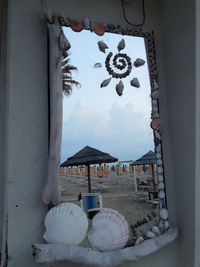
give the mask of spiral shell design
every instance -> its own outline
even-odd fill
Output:
[[[107,56],[105,61],[105,65],[107,70],[110,75],[114,78],[120,79],[125,78],[131,73],[132,67],[131,59],[127,54],[123,53],[117,53],[113,58],[113,59],[112,63],[115,68],[121,71],[123,71],[122,73],[118,72],[120,73],[115,72],[111,66],[111,59],[113,55],[113,54],[111,51]]]

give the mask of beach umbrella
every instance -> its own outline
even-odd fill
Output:
[[[150,165],[151,167],[152,172],[152,176],[154,191],[156,191],[155,179],[154,172],[154,166],[156,163],[156,156],[155,152],[151,151],[148,152],[138,159],[133,163],[130,165],[133,166]]]
[[[114,157],[109,154],[96,149],[89,146],[85,146],[85,147],[72,156],[67,159],[66,161],[61,164],[61,167],[73,166],[86,165],[88,169],[88,183],[89,193],[91,193],[91,188],[90,169],[90,165],[93,164],[109,163],[118,161],[118,159]]]

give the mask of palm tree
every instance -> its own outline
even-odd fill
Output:
[[[80,83],[76,81],[72,78],[72,72],[77,70],[77,67],[73,66],[74,65],[69,64],[69,55],[67,52],[66,55],[64,58],[62,65],[62,75],[63,89],[63,93],[66,95],[70,95],[72,93],[72,89],[73,85],[78,86],[80,86]]]

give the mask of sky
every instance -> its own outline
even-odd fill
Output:
[[[150,127],[151,106],[150,91],[150,87],[147,64],[138,68],[133,67],[131,74],[123,80],[124,86],[123,94],[121,97],[117,95],[115,87],[119,80],[113,78],[107,87],[99,88],[102,81],[111,77],[107,71],[104,64],[106,57],[109,52],[117,53],[117,46],[123,37],[127,46],[121,51],[129,56],[133,63],[137,58],[141,58],[146,61],[146,53],[143,38],[107,33],[100,37],[90,31],[84,30],[79,33],[74,32],[69,28],[63,28],[64,32],[71,45],[70,52],[70,63],[79,69],[73,73],[73,78],[81,84],[81,88],[73,87],[73,93],[69,96],[64,96],[63,103],[63,123],[62,140],[61,163],[69,157],[76,153],[85,146],[88,145],[108,153],[116,157],[120,160],[134,160],[153,149],[153,133]],[[99,51],[97,41],[102,41],[107,44],[108,48],[105,54]],[[137,77],[141,86],[137,88],[131,86],[129,81]],[[102,64],[102,68],[94,68],[94,64],[98,62]]]

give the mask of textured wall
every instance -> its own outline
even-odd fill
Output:
[[[45,182],[47,170],[47,135],[48,131],[47,118],[48,107],[47,94],[47,41],[46,30],[39,0],[9,0],[9,23],[8,32],[9,36],[8,49],[9,54],[8,63],[8,92],[5,85],[3,95],[6,91],[9,97],[7,105],[1,112],[5,116],[5,111],[7,107],[7,136],[6,151],[7,155],[6,174],[6,179],[8,198],[7,212],[8,216],[8,241],[9,267],[27,267],[38,266],[32,261],[30,244],[42,241],[43,223],[46,208],[41,201],[41,194]],[[194,267],[195,217],[195,84],[195,76],[196,72],[195,59],[195,1],[185,2],[178,0],[162,1],[162,6],[158,0],[147,1],[147,20],[145,28],[155,31],[161,98],[161,115],[165,125],[163,132],[164,140],[164,157],[165,163],[168,204],[171,221],[180,227],[180,237],[176,242],[141,260],[126,265],[136,267]],[[122,11],[119,0],[100,1],[88,0],[48,0],[48,6],[50,10],[57,10],[70,17],[81,18],[86,15],[97,21],[112,22],[118,24],[125,24],[122,15]],[[132,2],[127,14],[132,20],[139,21],[141,15],[139,9],[140,0]],[[60,263],[55,266],[77,266],[73,264]],[[187,25],[182,26],[187,19]]]

